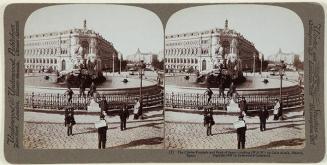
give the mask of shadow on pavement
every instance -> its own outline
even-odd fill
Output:
[[[230,131],[225,132],[213,133],[212,135],[228,134],[236,134],[236,129],[229,128],[226,130],[232,130]],[[247,131],[252,130],[254,130],[258,128],[259,127],[250,127],[252,128],[247,128]]]
[[[160,137],[155,137],[153,138],[145,139],[141,139],[133,141],[129,143],[121,145],[110,147],[111,149],[124,148],[133,147],[143,145],[157,145],[163,143],[164,138]]]
[[[128,123],[126,126],[127,126],[126,130],[137,128],[142,127],[153,127],[158,129],[162,129],[162,127],[156,125],[164,124],[162,123],[147,123],[149,124],[145,124],[132,127],[128,127]]]
[[[267,130],[271,130],[279,128],[284,128],[282,127],[289,128],[293,128],[299,130],[300,130],[302,129],[295,126],[305,125],[303,124],[286,124],[288,125],[284,125],[276,127],[269,128],[269,125],[267,129],[266,127],[266,132]]]
[[[153,114],[155,115],[144,116],[144,119],[148,119],[152,118],[163,117],[163,114]]]
[[[249,148],[247,149],[267,149],[275,147],[288,146],[293,146],[302,145],[304,143],[305,139],[295,138],[293,139],[283,140],[271,142],[268,144],[260,146]]]

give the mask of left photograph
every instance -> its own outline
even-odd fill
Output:
[[[164,34],[161,21],[155,14],[148,10],[136,7],[117,5],[77,5],[56,5],[39,9],[31,14],[25,24],[24,41],[25,72],[24,77],[24,139],[23,143],[25,149],[164,149],[163,87],[164,73],[163,51],[164,43]]]

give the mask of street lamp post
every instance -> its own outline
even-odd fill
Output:
[[[281,61],[280,70],[279,68],[280,80],[280,114],[282,115],[283,106],[282,95],[282,82],[284,73],[284,69],[285,65],[284,66],[284,61]]]
[[[113,59],[113,70],[112,71],[114,76],[115,61],[114,62],[115,57],[114,54],[115,54],[114,52],[112,57]]]
[[[262,65],[263,55],[264,54],[260,53],[260,59],[261,61],[260,74],[262,78]]]
[[[253,76],[255,76],[255,57],[256,57],[254,52],[253,57],[253,61],[254,59],[253,64]]]
[[[120,72],[119,72],[121,75],[121,65],[122,61],[123,57],[122,59],[122,54],[120,52]]]
[[[143,102],[142,87],[143,71],[143,70],[145,67],[144,61],[142,59],[139,64],[140,81],[140,89],[139,94],[140,106],[140,110],[139,108],[140,112],[141,118],[142,120],[143,112]]]

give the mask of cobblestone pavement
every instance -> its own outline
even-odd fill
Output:
[[[212,129],[213,136],[206,136],[206,130],[203,124],[197,123],[169,123],[169,122],[165,124],[165,147],[169,149],[237,149],[237,136],[235,130],[231,124],[222,124],[214,125]],[[246,148],[267,149],[296,149],[303,148],[305,144],[305,130],[304,121],[279,121],[281,122],[269,123],[267,125],[267,130],[262,132],[260,130],[260,124],[248,124],[246,134]]]
[[[67,129],[64,125],[63,120],[63,116],[59,117],[59,121],[63,121],[60,123],[55,120],[51,122],[45,122],[44,120],[46,115],[52,115],[50,114],[43,115],[42,120],[38,121],[34,120],[30,117],[26,118],[30,120],[25,119],[24,128],[24,146],[28,149],[96,149],[98,145],[98,137],[97,130],[95,129],[93,124],[87,122],[83,123],[77,123],[73,128],[73,136],[67,136]],[[116,116],[113,121],[107,120],[109,128],[107,134],[107,143],[106,147],[110,149],[122,148],[135,149],[159,149],[163,148],[164,127],[163,120],[162,110],[160,111],[156,111],[146,115],[146,120],[133,120],[131,115],[127,123],[127,129],[123,131],[120,130],[120,124],[116,121],[118,121]],[[26,113],[26,116],[30,116],[31,114],[36,115],[35,113]],[[80,121],[77,116],[75,121]]]

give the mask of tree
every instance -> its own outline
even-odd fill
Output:
[[[302,61],[300,59],[299,55],[295,55],[293,61],[293,65],[296,69],[297,71],[298,69],[303,70],[304,69],[304,65]]]
[[[152,61],[151,65],[156,69],[160,70],[164,70],[164,60],[159,61],[157,58],[153,58]]]

